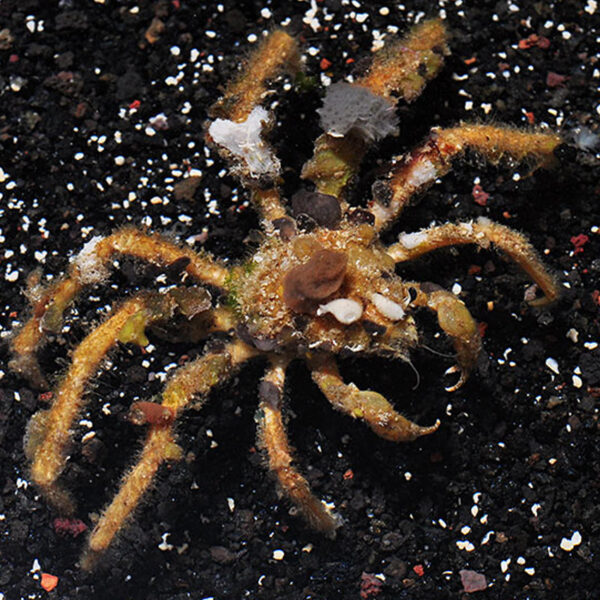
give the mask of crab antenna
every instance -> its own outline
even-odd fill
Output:
[[[366,75],[360,78],[353,84],[335,84],[330,89],[331,93],[320,112],[325,131],[316,141],[313,157],[303,166],[302,177],[314,182],[318,191],[341,198],[344,188],[357,172],[363,157],[371,143],[395,131],[395,105],[400,98],[410,103],[419,96],[428,81],[436,76],[443,64],[444,55],[448,54],[447,42],[448,33],[444,24],[440,19],[430,19],[416,26],[405,36],[376,54]],[[336,93],[336,86],[344,86],[340,93]],[[369,106],[363,112],[359,106]],[[341,129],[339,121],[343,122]]]

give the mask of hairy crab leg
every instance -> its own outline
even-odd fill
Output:
[[[403,262],[408,261],[441,247],[463,244],[474,244],[487,249],[492,244],[508,254],[531,278],[543,292],[544,296],[530,301],[531,306],[539,306],[547,304],[557,299],[560,293],[558,285],[553,276],[547,271],[535,250],[523,235],[512,229],[484,218],[474,221],[436,226],[413,233],[401,234],[398,242],[388,247],[387,252],[396,262]]]
[[[32,315],[12,341],[11,348],[13,358],[9,365],[13,370],[30,379],[38,387],[47,389],[47,383],[40,370],[35,354],[43,339],[45,331],[60,331],[64,311],[86,286],[103,282],[109,275],[108,269],[115,254],[121,254],[139,258],[151,263],[163,266],[181,262],[181,269],[196,280],[222,289],[228,276],[228,270],[209,255],[204,253],[200,254],[189,248],[182,247],[155,234],[147,234],[129,226],[106,237],[97,237],[87,243],[71,264],[67,275],[38,294],[33,302]]]
[[[460,377],[456,384],[445,388],[450,392],[457,390],[465,383],[478,358],[481,351],[481,339],[476,323],[465,304],[452,293],[432,284],[420,284],[406,281],[407,286],[413,288],[416,293],[416,298],[410,303],[415,306],[425,307],[437,313],[438,322],[442,330],[451,337],[457,356],[458,365],[450,368],[446,373],[460,372]]]
[[[334,359],[330,357],[313,357],[309,362],[312,378],[329,401],[336,409],[354,418],[361,418],[380,437],[393,442],[405,442],[412,441],[421,436],[430,434],[436,431],[440,424],[439,420],[432,426],[420,426],[404,417],[397,412],[385,397],[376,392],[359,390],[354,384],[346,384],[342,379]]]
[[[282,30],[275,30],[267,36],[252,54],[239,77],[228,86],[224,94],[210,109],[209,113],[213,119],[208,129],[208,139],[216,143],[222,155],[234,165],[234,169],[251,189],[252,200],[268,230],[272,221],[286,216],[286,211],[280,199],[279,192],[275,184],[279,178],[279,164],[270,147],[262,138],[262,130],[272,122],[272,115],[262,108],[254,114],[269,92],[268,83],[281,73],[288,72],[294,74],[300,70],[300,58],[296,40]],[[261,179],[268,180],[266,187]],[[262,161],[257,159],[263,155]]]
[[[443,56],[449,53],[447,46],[448,33],[443,22],[438,19],[430,19],[416,26],[405,36],[376,53],[366,75],[356,80],[353,86],[366,89],[375,96],[387,100],[392,110],[399,99],[411,102],[419,96],[428,81],[436,76],[443,64]],[[316,139],[313,157],[303,166],[302,177],[314,182],[318,191],[340,198],[347,183],[357,172],[364,155],[370,145],[369,141],[351,131],[342,137],[326,132]]]
[[[66,463],[66,450],[71,439],[71,427],[86,404],[84,393],[89,380],[97,374],[105,357],[118,342],[125,343],[132,342],[142,347],[148,344],[144,329],[153,323],[171,318],[177,307],[175,289],[166,294],[152,293],[141,293],[126,301],[112,313],[110,317],[86,336],[73,353],[71,364],[56,391],[51,408],[37,412],[30,421],[26,438],[26,452],[31,461],[31,477],[48,499],[63,513],[71,513],[74,509],[74,504],[67,493],[56,483]],[[206,325],[207,333],[214,327],[219,328],[223,319],[220,315],[222,309],[218,309]]]
[[[82,567],[87,570],[92,569],[99,555],[106,550],[117,533],[124,525],[140,502],[144,494],[151,485],[157,471],[164,461],[181,459],[182,452],[175,441],[174,422],[186,408],[200,409],[207,395],[212,388],[230,377],[237,367],[256,355],[256,351],[240,341],[227,344],[221,351],[210,352],[187,364],[178,370],[170,380],[163,391],[160,406],[169,410],[172,416],[167,422],[151,423],[142,451],[133,467],[124,475],[118,492],[104,511],[89,537],[88,549],[82,559]],[[200,398],[194,402],[195,396]]]
[[[393,168],[387,180],[380,180],[374,187],[375,198],[369,203],[369,209],[375,216],[375,226],[378,231],[390,225],[397,218],[413,196],[428,189],[436,180],[449,172],[452,167],[452,161],[468,149],[473,150],[492,163],[497,163],[504,157],[509,157],[516,161],[531,160],[535,168],[551,166],[554,161],[554,150],[563,142],[557,134],[522,131],[516,128],[473,124],[465,124],[447,129],[435,128],[425,142],[399,161]]]
[[[251,195],[253,204],[261,217],[265,228],[268,232],[273,229],[273,222],[279,219],[283,219],[287,218],[287,212],[285,207],[281,200],[281,196],[279,190],[274,187],[264,189],[253,189]]]
[[[283,396],[285,380],[285,370],[289,362],[289,358],[276,356],[272,359],[259,388],[260,400],[258,415],[258,433],[259,445],[267,451],[270,471],[274,474],[284,493],[298,508],[305,519],[315,530],[330,534],[333,534],[342,521],[333,513],[313,494],[307,481],[293,465],[294,461],[288,439],[282,413]]]
[[[252,53],[241,71],[240,76],[229,84],[223,95],[209,110],[210,115],[214,118],[218,117],[236,122],[244,121],[256,106],[260,104],[269,92],[268,83],[282,73],[287,72],[294,74],[300,70],[300,57],[296,39],[281,29],[277,29],[269,34]]]

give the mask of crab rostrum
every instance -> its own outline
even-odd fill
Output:
[[[342,520],[314,495],[305,479],[295,466],[282,414],[286,367],[294,359],[305,360],[318,387],[336,409],[367,424],[377,435],[397,443],[435,432],[440,423],[422,427],[399,414],[381,393],[361,390],[341,378],[334,358],[339,354],[380,355],[405,362],[420,340],[414,312],[421,307],[431,310],[455,347],[457,380],[451,391],[464,384],[482,349],[478,329],[466,306],[452,293],[433,285],[400,279],[395,266],[438,248],[458,244],[493,245],[510,256],[533,279],[542,294],[532,304],[548,303],[558,297],[557,285],[523,235],[486,219],[446,224],[399,236],[398,242],[385,247],[379,234],[393,224],[409,201],[450,170],[453,160],[469,149],[495,164],[505,156],[515,162],[527,160],[533,168],[550,166],[561,140],[557,134],[470,123],[433,131],[424,142],[392,163],[388,175],[373,186],[373,198],[362,207],[350,206],[346,197],[348,183],[357,176],[362,157],[372,144],[397,131],[396,102],[416,100],[426,83],[441,69],[447,50],[447,31],[441,20],[426,20],[402,38],[376,53],[366,74],[351,83],[342,82],[329,86],[319,113],[323,134],[316,140],[313,157],[303,166],[302,177],[307,184],[286,202],[280,195],[280,162],[263,136],[274,117],[262,104],[269,95],[268,83],[284,73],[296,74],[301,64],[295,39],[280,29],[266,37],[212,109],[206,135],[249,191],[263,227],[262,242],[250,258],[231,268],[207,254],[183,247],[156,234],[128,228],[89,241],[71,263],[68,272],[45,289],[31,281],[32,316],[12,340],[12,367],[41,389],[47,384],[35,356],[48,332],[59,332],[65,311],[84,288],[104,282],[115,255],[128,255],[166,268],[175,265],[193,285],[174,287],[162,292],[143,292],[125,300],[73,350],[71,365],[55,391],[52,407],[33,416],[26,439],[32,479],[44,495],[63,514],[75,511],[75,501],[60,484],[72,428],[84,406],[86,385],[98,372],[107,353],[119,342],[147,345],[146,328],[159,326],[163,336],[179,336],[176,324],[185,321],[187,333],[199,340],[219,331],[219,341],[208,345],[204,355],[183,365],[170,378],[158,400],[133,403],[130,412],[131,421],[147,428],[145,446],[91,533],[82,565],[89,569],[133,513],[162,463],[182,457],[173,426],[186,408],[200,408],[211,388],[227,379],[247,360],[263,355],[268,366],[258,389],[259,443],[282,490],[314,529],[332,534]],[[214,299],[204,286],[220,292]]]

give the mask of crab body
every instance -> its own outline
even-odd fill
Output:
[[[294,353],[300,356],[307,351],[319,350],[334,353],[347,352],[371,354],[387,354],[402,358],[407,357],[409,348],[416,345],[418,337],[414,319],[409,313],[410,291],[395,273],[395,263],[378,239],[373,228],[366,224],[341,223],[336,229],[318,228],[309,233],[299,233],[290,239],[282,238],[281,231],[272,233],[246,263],[233,271],[229,286],[229,294],[240,321],[239,329],[249,343],[262,350]],[[322,297],[310,298],[311,293]]]

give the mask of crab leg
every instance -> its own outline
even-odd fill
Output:
[[[450,172],[453,160],[468,149],[473,150],[492,163],[496,163],[506,156],[518,161],[529,159],[533,161],[535,168],[551,166],[554,161],[553,151],[561,144],[561,138],[556,134],[521,131],[515,128],[483,125],[464,124],[457,127],[445,129],[434,129],[426,141],[397,163],[393,168],[388,179],[380,181],[375,187],[375,197],[369,204],[369,209],[375,216],[375,228],[380,230],[390,225],[398,216],[414,195],[428,189],[436,179]]]
[[[453,294],[433,284],[419,284],[407,281],[406,285],[413,288],[417,294],[416,298],[410,304],[425,307],[436,312],[439,324],[443,331],[452,338],[453,344],[457,354],[458,365],[450,368],[446,373],[460,372],[460,378],[456,384],[445,389],[450,392],[457,390],[465,383],[479,356],[481,349],[481,340],[476,323],[464,303]]]
[[[284,72],[297,73],[300,69],[300,58],[296,40],[282,29],[271,32],[251,55],[238,78],[229,84],[224,94],[209,110],[212,117],[218,117],[237,122],[244,121],[253,109],[261,103],[269,92],[268,82]]]
[[[355,86],[366,89],[374,95],[388,101],[392,109],[400,97],[408,102],[415,100],[421,93],[428,80],[434,78],[442,67],[444,55],[448,53],[447,43],[448,33],[442,21],[438,19],[430,19],[416,26],[404,37],[380,51],[376,53],[367,74],[356,81]],[[363,157],[370,145],[366,140],[351,131],[343,137],[333,136],[326,132],[316,139],[313,157],[303,166],[302,177],[314,182],[318,191],[340,198],[347,183],[357,172]]]
[[[124,525],[150,486],[159,467],[164,461],[180,459],[182,453],[181,448],[176,444],[173,424],[183,410],[189,407],[199,409],[204,402],[209,391],[230,376],[234,370],[249,359],[256,355],[256,351],[239,340],[228,344],[221,352],[210,352],[179,369],[167,385],[162,394],[161,406],[168,410],[172,416],[167,422],[151,423],[142,451],[133,467],[124,475],[119,491],[104,511],[89,537],[89,548],[82,559],[82,567],[87,570],[93,567],[98,556],[107,549],[114,537]],[[194,403],[195,396],[200,398]]]
[[[130,226],[103,238],[95,238],[87,243],[72,263],[66,276],[38,294],[33,303],[32,316],[12,341],[11,348],[13,357],[10,363],[12,369],[30,379],[38,387],[47,389],[47,382],[42,374],[34,354],[42,341],[45,331],[60,332],[64,311],[86,286],[103,282],[109,275],[108,268],[116,254],[122,254],[142,259],[157,265],[168,265],[180,262],[183,270],[196,280],[218,287],[223,287],[229,271],[207,254],[199,254],[188,248],[183,248],[155,234],[146,234]]]
[[[73,352],[71,365],[55,393],[55,398],[51,408],[37,412],[31,419],[27,434],[26,453],[32,461],[31,476],[47,498],[63,513],[71,513],[74,509],[74,504],[67,493],[56,482],[66,464],[66,450],[71,438],[71,429],[74,422],[85,406],[85,387],[91,378],[98,372],[105,357],[118,342],[124,343],[131,342],[143,347],[149,344],[144,330],[154,322],[171,318],[177,306],[176,290],[166,294],[152,293],[141,293],[124,302],[109,318],[90,333]],[[207,332],[213,328],[221,328],[223,319],[222,310],[217,308],[207,326]]]
[[[273,171],[277,170],[278,160],[272,155],[272,151],[265,140],[252,138],[253,129],[244,130],[242,125],[252,119],[251,113],[260,106],[269,92],[268,82],[285,71],[294,74],[300,70],[300,59],[296,40],[291,36],[282,30],[276,30],[267,36],[253,53],[241,73],[240,77],[229,85],[224,94],[212,107],[209,112],[214,119],[209,128],[207,137],[209,141],[215,141],[222,155],[231,162],[251,189],[252,200],[267,228],[271,229],[270,224],[273,220],[285,217],[286,213],[276,186],[270,184],[265,187],[261,182],[259,177],[254,178],[248,175],[250,170],[245,156],[231,153],[231,141],[236,135],[240,136],[239,141],[234,147],[240,146],[239,151],[245,150],[257,157],[256,147],[260,147],[260,153],[273,163]],[[218,129],[212,128],[215,124],[220,125],[224,136],[217,135]],[[264,120],[272,121],[272,116],[263,110]],[[254,125],[260,129],[264,122]],[[267,179],[272,179],[274,174],[272,171]]]
[[[421,436],[430,434],[436,431],[440,424],[439,419],[434,425],[425,427],[416,424],[396,412],[388,400],[378,393],[373,391],[361,391],[353,384],[344,384],[334,359],[329,357],[314,357],[309,362],[312,378],[329,401],[335,408],[354,418],[359,418],[366,422],[373,431],[379,436],[392,442],[405,442],[412,441]]]
[[[273,358],[260,385],[259,392],[261,399],[258,414],[259,427],[258,432],[260,446],[267,450],[269,468],[275,475],[284,493],[298,508],[308,523],[317,531],[332,534],[340,524],[339,518],[334,514],[313,494],[307,481],[293,465],[293,458],[287,435],[282,413],[283,394],[285,379],[285,370],[290,359],[278,356]]]
[[[545,296],[530,301],[531,305],[538,306],[547,304],[555,300],[559,295],[558,283],[546,269],[532,246],[523,235],[505,226],[493,222],[486,218],[481,218],[474,222],[466,222],[437,226],[414,233],[401,234],[398,243],[391,245],[387,250],[388,254],[397,262],[404,262],[441,247],[462,244],[476,244],[483,248],[489,248],[492,243],[505,252],[527,273],[543,292]]]
[[[74,421],[81,412],[84,404],[83,394],[85,386],[97,372],[103,359],[119,340],[134,341],[142,346],[147,344],[144,334],[144,327],[154,320],[169,315],[173,309],[168,297],[157,294],[140,294],[127,301],[113,313],[111,317],[90,333],[74,351],[70,368],[56,391],[55,399],[50,409],[37,412],[32,418],[28,428],[26,452],[32,460],[31,477],[51,502],[64,513],[71,513],[75,506],[66,493],[55,483],[66,463],[66,448],[70,440],[70,430]]]

